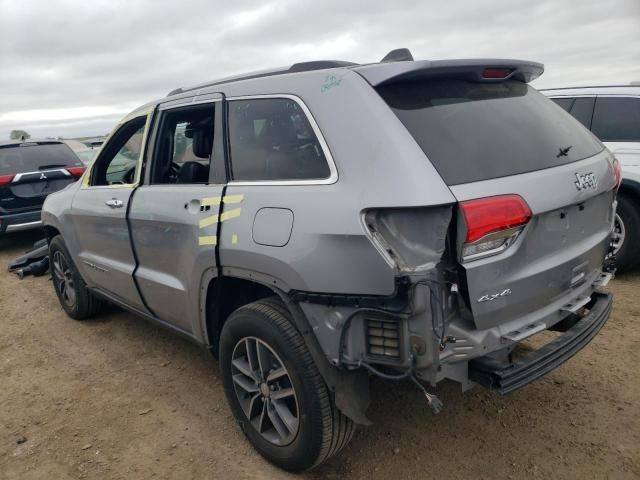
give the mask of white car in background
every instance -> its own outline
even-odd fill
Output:
[[[94,146],[83,142],[78,140],[72,139],[66,139],[62,141],[67,144],[74,152],[80,159],[85,166],[88,166],[92,163],[100,149],[100,145]]]
[[[618,205],[613,243],[619,271],[630,271],[640,267],[640,84],[626,86],[611,86],[545,89],[540,91],[570,113],[601,140],[622,164],[623,181],[618,194]]]

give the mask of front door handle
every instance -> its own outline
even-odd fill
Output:
[[[123,206],[123,202],[120,200],[114,198],[105,202],[105,204],[111,208],[120,208]]]

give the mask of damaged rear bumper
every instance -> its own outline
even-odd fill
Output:
[[[508,394],[534,381],[559,366],[573,356],[591,341],[607,321],[612,309],[613,295],[609,293],[594,292],[588,313],[574,324],[570,329],[563,333],[556,339],[530,354],[513,362],[500,361],[490,357],[480,357],[469,362],[468,373],[471,380],[501,394]]]

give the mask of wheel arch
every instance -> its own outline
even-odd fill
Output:
[[[58,235],[60,235],[60,230],[57,228],[51,225],[44,225],[43,228],[47,242],[48,243],[50,243],[53,238]]]
[[[337,408],[345,415],[358,424],[367,425],[371,423],[365,414],[370,402],[368,373],[363,369],[349,371],[337,368],[330,364],[307,318],[297,302],[291,299],[278,280],[265,275],[238,269],[224,269],[224,276],[210,276],[204,283],[202,289],[204,300],[201,308],[204,313],[204,323],[203,328],[205,340],[211,353],[217,358],[219,351],[219,340],[223,325],[233,311],[247,304],[269,297],[277,296],[292,315],[294,325],[301,334],[310,353],[322,376],[335,398]]]

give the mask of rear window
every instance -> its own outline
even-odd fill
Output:
[[[66,144],[60,143],[39,144],[33,143],[25,143],[21,145],[15,145],[4,147],[0,147],[0,175],[6,175],[72,166],[82,166],[82,162]]]
[[[595,155],[604,148],[592,134],[558,106],[528,85],[517,81],[508,81],[497,83],[475,83],[450,79],[391,84],[377,89],[380,94],[414,138],[447,184],[454,185],[519,174],[566,164]]]

